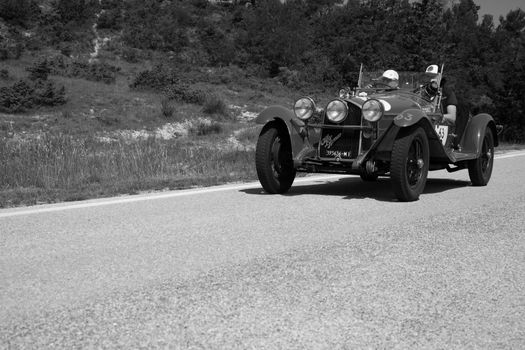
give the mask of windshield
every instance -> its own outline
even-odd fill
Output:
[[[413,91],[418,88],[427,83],[433,78],[427,75],[426,75],[424,71],[420,72],[403,71],[397,71],[399,78],[399,83],[398,88],[400,89]],[[380,88],[385,88],[385,85],[381,86],[382,79],[381,78],[384,71],[365,71],[364,68],[361,74],[361,80],[358,88],[373,88],[375,87]]]

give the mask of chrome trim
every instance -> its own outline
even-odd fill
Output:
[[[317,124],[308,124],[309,127],[325,129],[337,129],[356,130],[363,131],[367,130],[374,131],[373,127],[364,126],[360,125],[337,125]]]

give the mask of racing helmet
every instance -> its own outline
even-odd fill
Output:
[[[382,74],[382,78],[385,79],[398,81],[399,80],[399,76],[397,72],[394,70],[387,70]]]
[[[438,74],[439,74],[439,70],[438,65],[429,65],[426,69],[425,74],[434,76]]]

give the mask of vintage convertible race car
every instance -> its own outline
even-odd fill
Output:
[[[451,172],[467,168],[473,186],[484,186],[489,182],[493,167],[494,147],[498,145],[498,127],[490,114],[458,115],[455,125],[445,121],[441,105],[442,89],[440,82],[442,78],[443,66],[432,65],[424,72],[417,73],[409,72],[399,73],[397,86],[393,87],[373,78],[376,74],[360,71],[357,87],[341,89],[338,97],[329,102],[324,109],[318,108],[310,97],[299,98],[291,109],[280,106],[271,106],[262,111],[256,119],[257,123],[264,124],[256,146],[256,168],[259,180],[265,191],[269,193],[285,193],[291,188],[297,172],[354,174],[359,175],[365,181],[374,181],[380,176],[390,176],[393,192],[399,201],[417,201],[425,187],[428,171],[446,169]]]

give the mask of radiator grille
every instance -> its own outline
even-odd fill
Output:
[[[321,139],[319,145],[319,154],[321,158],[327,158],[354,159],[358,154],[359,150],[360,134],[360,130],[347,130],[335,128],[330,128],[330,126],[335,126],[340,125],[330,122],[325,116],[323,124],[326,126],[322,129]],[[361,109],[350,103],[348,103],[349,114],[342,125],[352,125],[357,126],[361,125]]]

